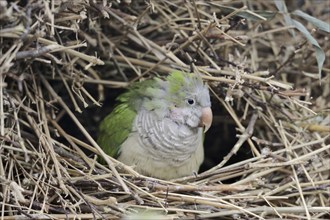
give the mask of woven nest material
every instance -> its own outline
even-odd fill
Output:
[[[33,0],[29,1],[0,1],[0,197],[1,219],[121,219],[203,219],[330,219],[330,154],[329,135],[330,131],[329,100],[330,87],[329,34],[307,19],[292,12],[298,9],[317,19],[330,23],[328,1],[288,1],[285,9],[283,2],[262,1],[139,1],[50,1]],[[95,141],[99,122],[114,106],[114,98],[133,82],[157,76],[163,76],[176,69],[200,74],[210,87],[215,118],[213,127],[206,136],[206,158],[201,173],[171,181],[160,180],[140,175],[131,168],[105,155]],[[319,47],[300,29],[287,23],[291,20],[299,21]],[[326,58],[323,66],[318,59],[323,50]],[[107,165],[98,164],[99,156],[107,160]]]

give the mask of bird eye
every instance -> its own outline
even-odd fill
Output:
[[[186,100],[187,104],[192,105],[196,104],[195,103],[195,100],[191,98],[189,98]]]

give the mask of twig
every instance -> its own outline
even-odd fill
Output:
[[[293,213],[301,213],[305,211],[304,207],[299,206],[285,207],[271,207],[259,206],[261,207],[257,207],[245,208],[245,210],[254,213],[261,213],[265,215],[280,213],[280,214]],[[198,216],[201,218],[213,218],[227,216],[231,216],[235,214],[241,214],[241,210],[226,210],[228,211],[223,211],[209,214],[205,214]],[[308,207],[309,211],[315,213],[320,212],[326,212],[328,211],[328,207]]]
[[[221,167],[228,162],[228,161],[233,155],[237,153],[240,148],[243,144],[245,142],[253,135],[254,127],[258,117],[258,113],[254,113],[251,118],[247,128],[245,130],[242,135],[239,135],[240,137],[236,144],[235,144],[230,152],[227,156],[225,156],[221,163],[216,166],[215,169],[217,169]]]
[[[172,192],[189,192],[208,191],[220,191],[218,192],[227,191],[231,192],[234,191],[245,191],[243,190],[251,189],[251,185],[229,185],[225,184],[217,185],[203,186],[183,185],[167,185],[167,186],[155,183],[146,182],[146,187],[147,187],[153,190],[158,190]]]
[[[117,171],[112,162],[104,152],[98,145],[90,135],[80,123],[71,111],[63,101],[56,93],[46,79],[41,75],[40,76],[41,80],[45,86],[51,94],[55,100],[57,100],[61,106],[65,109],[67,113],[78,127],[80,130],[90,142],[98,151],[100,154],[108,164],[110,168],[123,188],[123,189],[126,193],[130,193],[130,192],[128,188],[121,178]]]

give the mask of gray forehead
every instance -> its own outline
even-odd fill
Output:
[[[210,107],[211,105],[210,97],[209,92],[208,86],[206,84],[202,84],[202,85],[196,87],[196,90],[194,92],[194,96],[196,97],[196,101],[203,107]]]

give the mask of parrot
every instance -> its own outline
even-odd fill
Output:
[[[116,105],[113,111],[102,120],[99,127],[99,133],[97,139],[99,145],[105,153],[125,164],[134,168],[134,170],[143,175],[160,179],[167,180],[188,176],[197,173],[204,159],[204,133],[210,128],[212,121],[212,116],[211,104],[208,86],[203,81],[200,75],[177,70],[170,73],[165,77],[155,77],[139,82],[134,83],[122,94],[118,96]]]

